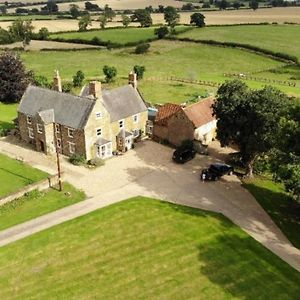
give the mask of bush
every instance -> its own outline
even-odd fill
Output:
[[[74,165],[78,166],[83,165],[86,163],[86,160],[84,156],[82,155],[76,154],[74,154],[70,156],[69,161],[71,163]]]
[[[94,158],[90,160],[89,159],[88,164],[91,166],[98,167],[103,166],[105,162],[104,161],[103,159],[98,158]]]
[[[138,45],[135,49],[135,53],[138,54],[143,54],[149,51],[150,45],[151,44],[145,43],[143,44]]]
[[[85,77],[84,73],[80,70],[78,71],[77,71],[75,75],[73,77],[73,86],[76,87],[81,87],[83,83],[83,81]]]
[[[73,84],[70,82],[63,82],[62,85],[62,91],[65,93],[70,93],[73,87]]]
[[[194,149],[194,144],[193,140],[184,140],[179,147],[179,148],[184,150],[185,149]]]

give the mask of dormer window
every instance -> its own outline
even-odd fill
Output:
[[[102,117],[102,113],[100,112],[96,112],[96,119],[101,119]]]
[[[68,128],[68,136],[71,138],[75,137],[74,136],[74,129],[70,128]]]
[[[43,128],[42,124],[39,124],[38,122],[37,127],[37,132],[39,133],[43,133]]]
[[[27,122],[28,124],[32,124],[32,120],[31,116],[27,116]]]

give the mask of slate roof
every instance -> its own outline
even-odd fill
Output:
[[[166,103],[168,104],[165,104],[158,109],[158,112],[155,119],[155,123],[166,127],[168,119],[182,109],[180,105],[170,103]]]
[[[184,111],[187,116],[192,122],[196,128],[197,128],[214,120],[216,118],[212,115],[213,111],[211,107],[214,102],[214,97],[209,97],[207,98],[202,100],[185,108],[184,107]]]
[[[103,103],[110,115],[111,122],[118,121],[142,112],[147,111],[147,108],[139,92],[130,85],[120,87],[109,90],[102,90],[102,97]],[[87,85],[82,89],[81,94],[82,97],[91,97],[89,94],[89,86]]]
[[[102,96],[104,105],[110,115],[111,122],[117,121],[139,113],[147,111],[147,108],[143,100],[138,91],[130,85],[121,87],[110,90],[102,90]]]
[[[55,122],[72,128],[78,129],[82,129],[85,125],[90,114],[96,102],[90,99],[76,96],[69,94],[30,85],[26,90],[22,98],[19,106],[18,111],[27,115],[34,116],[36,113],[52,109],[54,110],[54,114]]]

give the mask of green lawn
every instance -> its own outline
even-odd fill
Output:
[[[287,237],[296,247],[300,249],[300,204],[295,201],[289,196],[285,192],[283,186],[268,179],[260,178],[256,178],[253,180],[245,182],[244,185],[253,195],[260,204],[266,211],[271,217],[278,226]]]
[[[10,227],[24,222],[40,216],[56,210],[75,203],[84,200],[85,196],[83,192],[76,190],[74,187],[67,183],[63,183],[63,191],[61,192],[55,189],[49,189],[41,192],[36,190],[29,193],[25,196],[1,206],[0,207],[0,230],[2,230]],[[66,194],[68,192],[71,194]]]
[[[77,31],[65,33],[52,34],[49,38],[62,38],[66,40],[71,39],[80,39],[84,40],[88,42],[92,40],[92,39],[96,37],[102,41],[107,42],[109,41],[113,43],[124,44],[134,42],[143,41],[156,38],[156,36],[154,33],[156,27],[151,27],[147,28],[110,28],[102,30],[91,30],[84,32],[77,32]],[[186,28],[178,26],[176,29],[179,32]]]
[[[186,37],[199,40],[214,40],[224,42],[234,42],[248,44],[260,47],[261,48],[277,52],[281,52],[296,56],[300,61],[300,25],[245,25],[241,26],[224,26],[199,28],[180,34],[179,37]]]
[[[167,299],[297,299],[300,293],[300,274],[224,217],[220,215],[144,198],[136,198],[104,208],[87,215],[54,227],[2,248],[0,252],[0,299],[7,299]]]
[[[13,118],[14,120],[17,116],[16,109],[17,111],[17,104],[4,104],[0,102],[0,133],[2,129],[8,129],[13,128]]]
[[[14,159],[8,157],[0,153],[0,197],[7,195],[25,186],[30,184],[41,180],[47,177],[48,174],[46,173]]]

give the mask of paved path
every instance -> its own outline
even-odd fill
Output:
[[[37,232],[85,214],[97,209],[123,200],[131,197],[140,195],[164,200],[175,203],[222,213],[242,228],[253,237],[300,272],[300,251],[292,245],[248,191],[241,187],[240,181],[234,176],[227,176],[218,182],[204,183],[199,182],[199,170],[213,161],[212,157],[200,156],[185,165],[174,165],[170,159],[172,149],[148,141],[139,144],[136,148],[125,155],[108,160],[104,167],[94,170],[73,166],[63,161],[62,166],[65,173],[65,179],[86,192],[89,199],[0,232],[0,247]],[[55,172],[55,161],[46,158],[43,154],[37,153],[33,156],[30,150],[16,147],[0,139],[0,151],[8,154],[14,157],[16,153],[32,165],[49,172]]]

